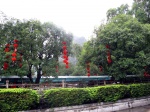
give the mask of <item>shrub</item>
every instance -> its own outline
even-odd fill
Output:
[[[94,103],[99,102],[98,96],[97,92],[99,88],[97,87],[91,87],[87,88],[84,89],[86,89],[88,93],[90,98],[89,99],[87,102],[88,103]]]
[[[38,102],[39,100],[38,94],[33,90],[27,89],[0,89],[0,112],[12,112],[21,110],[25,110],[33,108]]]
[[[121,99],[125,98],[129,92],[129,90],[127,86],[123,85],[110,85],[108,86],[103,86],[99,87],[97,91],[98,97],[98,101],[101,102],[99,101],[108,102],[113,102],[118,100]]]
[[[45,91],[44,98],[46,101],[48,105],[48,107],[56,107],[65,106],[78,105],[87,103],[90,99],[90,97],[87,90],[83,88],[64,88],[62,89],[53,89]]]
[[[147,84],[135,84],[129,85],[130,93],[130,97],[134,97],[132,98],[139,97],[146,96],[150,95],[150,83],[145,83]]]

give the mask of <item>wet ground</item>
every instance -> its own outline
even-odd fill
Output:
[[[130,109],[119,111],[116,112],[150,112],[150,105],[148,105],[146,106],[138,107]]]

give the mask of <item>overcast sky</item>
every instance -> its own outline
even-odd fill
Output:
[[[59,26],[63,27],[66,31],[72,32],[74,35],[79,36],[83,36],[87,38],[91,36],[95,26],[99,26],[102,20],[106,19],[106,13],[108,9],[113,8],[119,7],[122,4],[127,4],[131,7],[133,0],[0,0],[0,11],[3,11],[7,16],[14,17],[20,19],[36,19],[41,21],[42,22],[52,22]]]

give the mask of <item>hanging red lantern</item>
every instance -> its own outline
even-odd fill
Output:
[[[56,66],[56,72],[58,72],[58,66]]]
[[[64,66],[67,68],[69,68],[69,65]]]
[[[66,65],[70,64],[68,63],[70,62],[66,61]]]
[[[90,70],[87,70],[87,73],[90,73]]]
[[[68,56],[64,59],[68,60]]]
[[[16,57],[17,55],[14,51],[12,54],[13,57]]]
[[[11,44],[6,44],[6,48],[7,46],[9,49],[10,45]]]
[[[5,50],[5,52],[9,52],[9,48],[5,48],[4,52]]]
[[[18,46],[19,45],[15,43],[14,45],[13,43],[14,48],[17,48]]]
[[[113,62],[111,61],[113,60],[109,59],[107,60],[108,64],[111,64]]]
[[[106,48],[109,49],[111,47],[107,44],[106,43]]]
[[[64,56],[65,55],[67,54],[67,50],[65,49],[63,52]]]
[[[66,59],[67,57],[67,55],[63,55],[63,58]]]
[[[102,72],[103,71],[103,67],[101,65],[100,67],[100,71]]]
[[[85,68],[88,70],[86,71],[90,71],[90,67]]]
[[[64,49],[66,49],[68,47],[64,45],[63,48]]]
[[[64,41],[61,43],[65,45],[67,43]]]
[[[11,59],[13,62],[16,61],[16,57],[12,57]]]
[[[17,52],[17,49],[15,47],[14,52]]]
[[[3,69],[6,70],[7,70],[9,65],[8,64],[7,62],[4,62]]]
[[[19,63],[19,67],[21,68],[22,67],[22,63]]]
[[[9,66],[7,62],[4,62],[4,66],[7,67]]]
[[[65,63],[68,61],[65,59],[62,61]]]
[[[18,43],[19,42],[16,38],[14,41],[14,43]]]
[[[88,78],[90,75],[90,73],[87,73]]]

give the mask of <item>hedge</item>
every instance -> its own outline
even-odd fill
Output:
[[[28,89],[0,89],[0,112],[13,112],[21,110],[27,110],[31,109],[35,107],[39,101],[39,97],[36,91]]]
[[[150,94],[150,84],[148,83],[146,84],[140,84],[122,85],[112,85],[95,87],[83,88],[74,88],[54,89],[46,90],[44,94],[44,100],[46,101],[47,107],[56,107],[67,106],[85,104],[90,103],[107,102],[114,102],[118,100],[128,98],[132,98],[144,96],[149,96]]]
[[[0,89],[0,112],[12,112],[24,110],[28,110],[42,108],[49,108],[67,106],[78,105],[91,103],[106,102],[114,102],[121,99],[130,98],[136,98],[144,96],[149,96],[150,94],[150,83],[145,83],[147,84],[140,84],[120,85],[109,85],[96,87],[80,88],[60,88],[50,89],[43,92],[44,94],[39,97],[38,93],[34,90],[28,89]]]
[[[150,95],[150,83],[147,83],[143,84],[133,84],[129,85],[130,91],[130,97],[135,98],[139,97],[146,96]]]
[[[46,102],[49,106],[50,107],[55,107],[66,106],[77,105],[84,104],[90,100],[90,98],[89,100],[90,96],[87,90],[83,88],[63,88],[61,89],[53,89],[45,91],[44,98]]]

